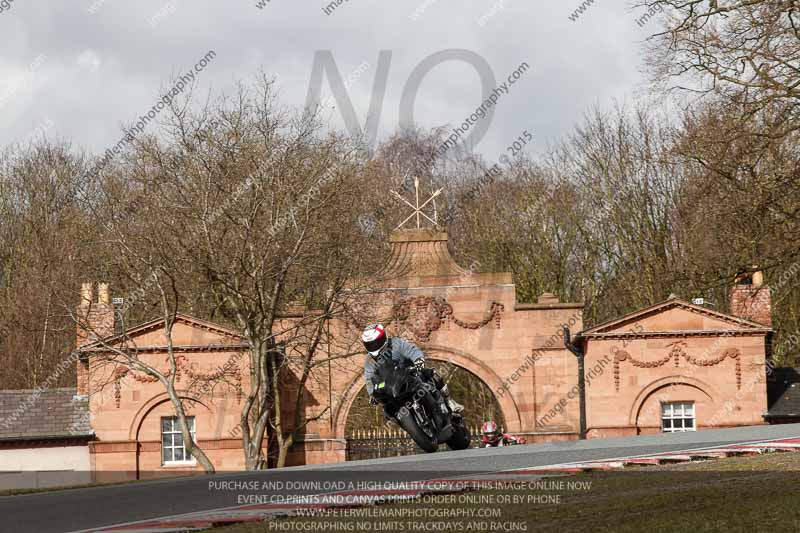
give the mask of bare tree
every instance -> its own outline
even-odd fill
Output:
[[[65,386],[74,380],[74,372],[58,372],[59,364],[69,356],[74,346],[74,325],[60,310],[59,302],[66,296],[62,282],[78,283],[82,266],[90,244],[97,234],[79,200],[79,182],[76,178],[82,166],[82,156],[67,144],[40,140],[28,146],[12,146],[0,152],[0,365],[3,369],[0,386],[7,388],[34,388],[46,383]],[[68,296],[74,296],[74,284]]]
[[[663,29],[651,37],[649,51],[654,79],[667,82],[673,87],[705,94],[711,94],[737,106],[742,122],[766,110],[783,110],[768,130],[759,133],[772,138],[780,138],[800,128],[800,70],[796,64],[800,53],[800,4],[795,0],[646,0],[636,4],[652,12],[664,10]]]
[[[241,86],[233,97],[223,97],[198,110],[188,102],[173,101],[158,136],[138,138],[120,171],[124,179],[109,179],[106,187],[119,189],[126,202],[109,209],[122,217],[115,225],[148,227],[147,233],[158,236],[149,253],[157,256],[163,249],[171,258],[170,272],[192,312],[233,325],[248,341],[250,348],[246,364],[249,380],[240,415],[239,427],[248,470],[267,466],[264,449],[269,433],[277,438],[281,462],[302,428],[322,414],[310,414],[308,419],[283,416],[279,384],[289,379],[300,403],[310,371],[321,357],[320,346],[325,324],[337,312],[343,281],[363,268],[364,236],[358,229],[357,215],[365,210],[360,175],[360,149],[335,134],[321,136],[316,117],[296,114],[276,105],[271,80],[262,79],[253,90]],[[284,350],[300,334],[309,342],[298,367]],[[305,311],[290,321],[283,318],[298,302]]]

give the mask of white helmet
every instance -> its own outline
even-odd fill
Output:
[[[387,348],[389,337],[383,325],[379,324],[371,324],[365,328],[362,334],[361,339],[367,352],[374,358],[376,358]]]

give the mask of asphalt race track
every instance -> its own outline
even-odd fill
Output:
[[[213,487],[225,487],[228,481],[288,482],[313,481],[317,484],[341,480],[361,482],[382,481],[411,481],[576,462],[610,459],[785,438],[800,437],[800,424],[759,426],[611,439],[602,439],[488,449],[478,449],[315,466],[296,467],[260,472],[241,472],[102,487],[57,491],[24,495],[0,497],[0,531],[41,533],[78,531],[134,521],[238,505],[240,496],[250,494],[269,495],[269,491],[227,490]],[[283,490],[281,494],[314,494],[320,491],[297,489]]]

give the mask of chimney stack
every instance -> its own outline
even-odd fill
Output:
[[[109,288],[107,283],[99,283],[97,287],[97,298],[94,297],[94,283],[83,283],[81,287],[81,296],[77,312],[77,328],[76,347],[79,349],[84,346],[103,338],[113,335],[115,331],[115,312],[114,307],[110,302]],[[89,395],[89,369],[88,360],[80,357],[77,362],[77,395]]]
[[[98,303],[103,304],[109,304],[110,300],[109,295],[109,288],[108,283],[98,283]]]
[[[772,326],[771,311],[771,297],[770,288],[764,284],[764,276],[757,266],[753,266],[751,270],[740,273],[736,277],[730,295],[730,312],[735,316],[769,326]]]
[[[81,306],[90,304],[92,300],[92,283],[82,283],[81,290]]]

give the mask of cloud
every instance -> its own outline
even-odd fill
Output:
[[[365,123],[380,50],[393,50],[378,136],[383,136],[397,128],[400,97],[410,73],[423,59],[443,49],[460,48],[476,52],[487,60],[499,81],[525,60],[534,68],[497,108],[491,128],[476,149],[495,161],[524,129],[535,136],[534,151],[542,148],[545,141],[568,132],[587,107],[632,95],[639,83],[641,30],[625,7],[614,3],[598,4],[576,24],[566,18],[573,4],[510,2],[481,29],[474,22],[487,11],[487,3],[473,0],[454,6],[441,2],[433,3],[413,21],[409,16],[424,0],[380,4],[363,0],[347,2],[329,17],[321,9],[324,3],[274,0],[257,10],[254,0],[233,3],[202,0],[184,4],[152,25],[151,17],[165,9],[165,0],[107,1],[89,14],[90,0],[73,3],[56,3],[44,10],[23,2],[0,19],[0,33],[4,48],[0,72],[22,72],[39,53],[48,57],[41,70],[42,87],[34,83],[37,97],[20,98],[0,111],[0,144],[28,137],[34,124],[46,116],[55,123],[54,133],[100,154],[120,136],[120,123],[127,123],[151,107],[163,87],[211,48],[220,55],[199,79],[199,90],[229,90],[237,79],[253,79],[259,69],[277,75],[282,102],[298,107],[304,105],[315,50],[330,49],[344,78],[366,61],[372,66],[347,89],[362,127]],[[452,62],[437,66],[425,77],[416,100],[415,117],[423,128],[458,123],[481,103],[479,76],[470,65]],[[330,114],[332,128],[345,129],[337,106]],[[327,79],[323,80],[323,95],[330,94]]]
[[[100,67],[102,63],[101,59],[98,53],[93,50],[85,50],[78,55],[77,59],[77,63],[80,68],[85,69],[92,71],[97,71]]]

